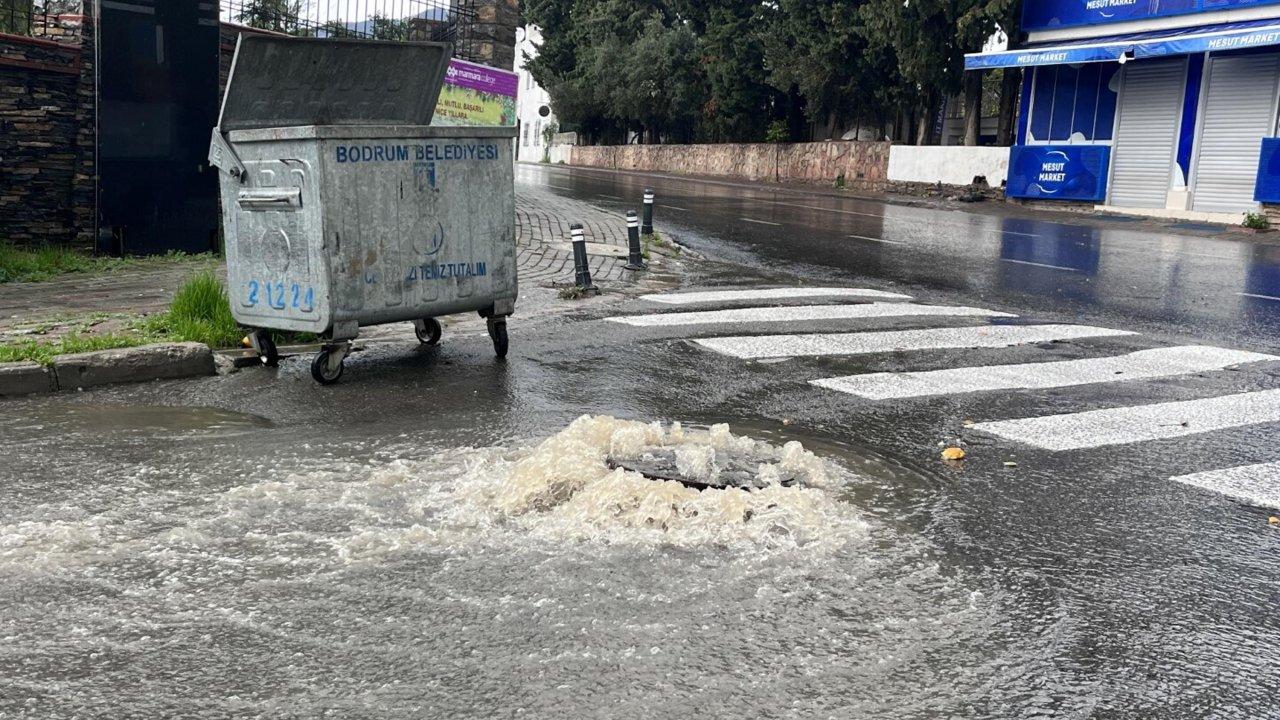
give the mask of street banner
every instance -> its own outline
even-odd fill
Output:
[[[1254,6],[1276,4],[1279,0],[1042,0],[1024,3],[1021,29],[1025,32],[1060,28],[1134,21],[1204,12],[1213,12],[1249,8]]]
[[[453,58],[450,63],[432,124],[438,126],[516,126],[518,77],[515,73]]]

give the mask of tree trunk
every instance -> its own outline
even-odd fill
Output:
[[[928,144],[930,132],[930,125],[933,121],[932,116],[932,102],[926,102],[920,107],[917,122],[915,140],[914,144],[920,146]]]
[[[983,71],[976,70],[966,72],[964,78],[964,98],[963,102],[964,124],[963,145],[968,146],[975,146],[979,144],[982,110],[982,89]]]
[[[832,140],[836,139],[837,117],[836,113],[833,111],[828,113],[824,139],[828,140]]]
[[[1016,115],[1021,92],[1022,70],[1014,68],[1004,68],[1003,73],[999,108],[998,115],[998,128],[996,145],[1001,146],[1011,146],[1014,142]]]

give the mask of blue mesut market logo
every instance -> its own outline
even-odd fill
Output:
[[[1086,10],[1098,12],[1103,17],[1110,18],[1115,16],[1115,12],[1108,12],[1109,9],[1119,7],[1129,7],[1137,4],[1137,0],[1087,0],[1085,3]]]
[[[1105,181],[1110,148],[1106,146],[1080,146],[1067,147],[1015,146],[1011,151],[1007,193],[1010,197],[1046,197],[1062,199],[1099,200],[1105,195]]]

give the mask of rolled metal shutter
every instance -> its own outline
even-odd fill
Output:
[[[1110,204],[1119,207],[1165,207],[1174,157],[1174,150],[1181,113],[1186,67],[1185,58],[1126,64],[1123,70],[1123,84],[1113,151]]]
[[[1262,137],[1271,135],[1275,120],[1274,116],[1277,84],[1280,79],[1280,54],[1269,53],[1262,55],[1211,57],[1207,68],[1208,80],[1193,176],[1193,210],[1213,212],[1243,212],[1256,208],[1253,198]]]

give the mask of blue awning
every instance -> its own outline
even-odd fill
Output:
[[[966,54],[965,70],[1117,61],[1127,53],[1131,59],[1136,59],[1214,51],[1280,45],[1280,18],[1200,26],[1173,30],[1151,31],[1024,47],[1014,50]]]

